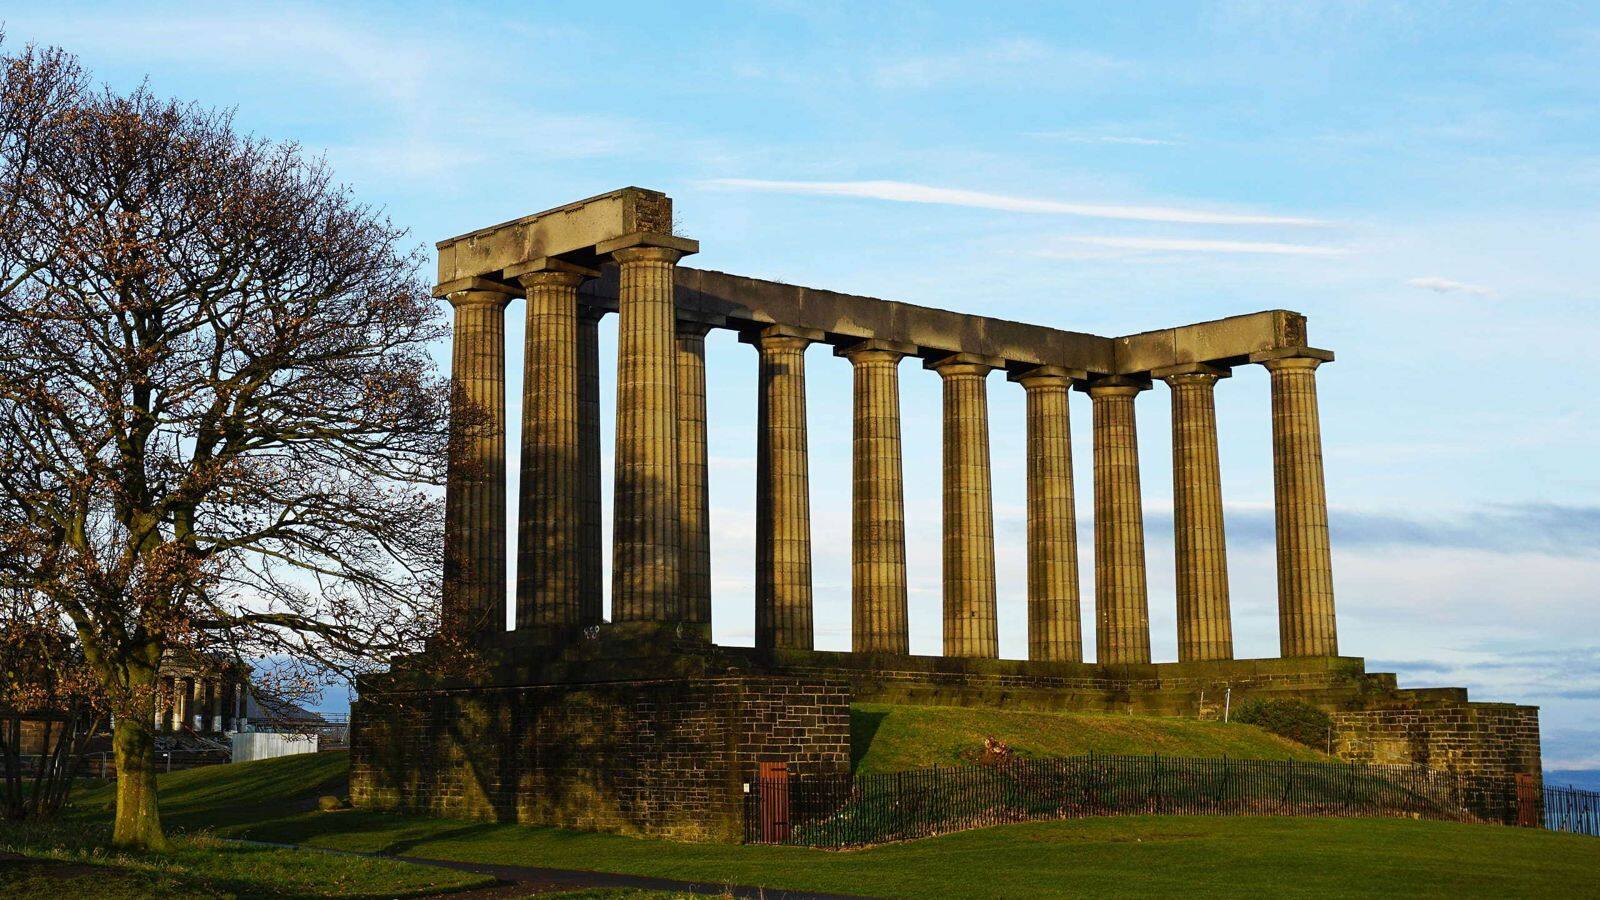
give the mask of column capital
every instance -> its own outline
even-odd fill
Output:
[[[1205,363],[1187,363],[1151,370],[1152,378],[1164,381],[1173,387],[1190,384],[1212,384],[1221,379],[1231,377],[1231,371],[1229,367]]]
[[[713,329],[727,326],[727,316],[683,310],[679,309],[675,323],[675,331],[679,336],[690,337],[703,337]]]
[[[1087,373],[1083,370],[1051,365],[1040,365],[1026,369],[1009,372],[1006,377],[1009,381],[1020,384],[1027,390],[1051,387],[1070,388],[1073,383],[1087,379]]]
[[[1248,358],[1251,363],[1259,363],[1270,371],[1291,370],[1295,369],[1308,370],[1315,370],[1321,363],[1333,361],[1335,357],[1332,351],[1306,347],[1286,347],[1252,353]]]
[[[742,331],[739,336],[740,342],[756,346],[759,350],[774,349],[803,349],[810,344],[822,340],[825,335],[821,330],[785,325],[771,325],[757,330]]]
[[[502,273],[505,278],[516,281],[525,288],[538,284],[570,284],[575,286],[585,280],[600,276],[598,270],[581,266],[554,257],[541,257],[506,268]]]
[[[837,357],[848,359],[853,364],[877,362],[887,362],[896,363],[902,358],[915,354],[916,348],[913,344],[875,339],[866,339],[834,347],[833,353]]]
[[[577,306],[577,317],[580,322],[589,323],[597,323],[613,311],[597,305],[581,302]]]
[[[1079,390],[1089,394],[1092,398],[1124,396],[1131,397],[1152,387],[1149,377],[1126,375],[1106,375],[1079,382],[1074,386]]]
[[[489,298],[466,298],[463,302],[453,298],[458,294],[503,294],[507,302],[512,298],[521,294],[518,286],[479,277],[466,277],[438,284],[431,291],[433,298],[448,298],[453,305],[461,305],[464,301],[470,304],[476,302],[490,302]]]
[[[595,244],[594,251],[599,257],[610,256],[618,262],[637,260],[655,260],[675,263],[681,257],[699,252],[699,245],[697,241],[672,235],[652,232],[637,232]]]
[[[924,361],[924,369],[935,371],[944,377],[953,377],[968,376],[985,377],[990,371],[1004,367],[1004,359],[977,354],[960,352]]]

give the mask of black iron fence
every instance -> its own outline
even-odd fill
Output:
[[[1549,830],[1596,836],[1600,836],[1600,792],[1568,788],[1546,787],[1543,791],[1543,825]]]
[[[1263,760],[1092,755],[1066,758],[1008,760],[995,765],[927,769],[887,774],[764,777],[749,785],[745,811],[746,842],[841,848],[904,840],[1005,823],[1128,814],[1224,815],[1239,814],[1346,817],[1392,816],[1464,821],[1476,818],[1462,806],[1462,787],[1452,774],[1420,767]]]

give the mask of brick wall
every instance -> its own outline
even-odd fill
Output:
[[[742,827],[742,785],[753,780],[758,761],[788,761],[796,772],[844,771],[849,767],[849,690],[842,684],[823,680],[730,677],[364,694],[353,710],[351,797],[358,806],[451,816],[708,840],[737,839]]]
[[[1407,704],[1334,713],[1334,749],[1339,758],[1354,762],[1421,765],[1460,775],[1469,807],[1486,819],[1515,822],[1513,775],[1526,772],[1541,780],[1538,707],[1491,703],[1418,701]]]

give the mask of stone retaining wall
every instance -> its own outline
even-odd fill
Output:
[[[742,785],[754,779],[758,761],[787,761],[795,772],[839,772],[849,769],[849,695],[844,685],[822,680],[727,677],[366,694],[352,709],[351,797],[356,806],[459,817],[655,835],[692,840],[736,840],[742,832]]]

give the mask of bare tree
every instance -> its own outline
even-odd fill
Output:
[[[391,653],[413,649],[436,624],[442,540],[441,485],[448,437],[446,389],[426,347],[445,333],[439,312],[419,277],[420,254],[399,247],[404,234],[333,181],[324,162],[306,159],[297,147],[239,135],[226,114],[156,97],[144,87],[125,94],[92,85],[69,54],[30,47],[0,59],[0,588],[25,591],[69,621],[111,710],[118,779],[114,844],[135,849],[164,847],[155,791],[153,737],[156,686],[164,652],[179,647],[249,659],[306,660],[313,668],[356,671]]]

